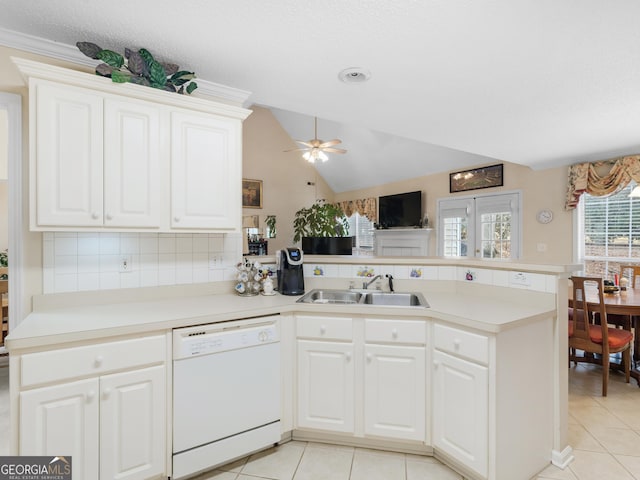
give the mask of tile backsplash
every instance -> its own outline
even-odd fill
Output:
[[[45,232],[43,236],[43,293],[54,293],[185,284],[232,280],[236,274],[235,264],[242,258],[242,243],[241,234],[186,234],[144,233],[93,233]]]

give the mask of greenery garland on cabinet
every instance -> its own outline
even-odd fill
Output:
[[[102,76],[111,78],[114,83],[132,83],[151,87],[181,94],[191,94],[197,87],[197,83],[192,80],[196,77],[194,72],[179,69],[177,64],[158,62],[147,49],[142,48],[137,51],[125,48],[124,56],[114,51],[102,48],[92,42],[77,42],[76,45],[83,54],[89,57],[104,62],[96,66],[96,74]]]

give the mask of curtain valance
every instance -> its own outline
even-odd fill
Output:
[[[585,192],[595,196],[603,196],[618,192],[625,187],[633,180],[640,185],[640,155],[632,155],[616,159],[587,163],[575,164],[570,166],[568,176],[568,185],[565,209],[570,210],[577,207],[581,195]]]
[[[357,212],[362,216],[367,217],[370,221],[375,222],[377,221],[377,203],[376,198],[364,198],[366,199],[361,199],[338,202],[338,204],[343,210],[347,218]]]

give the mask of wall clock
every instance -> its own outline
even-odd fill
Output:
[[[550,223],[553,219],[553,213],[551,210],[545,209],[541,209],[537,214],[536,218],[538,222],[542,224],[546,224]]]

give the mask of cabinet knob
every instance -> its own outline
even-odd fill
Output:
[[[327,333],[326,332],[326,327],[325,325],[321,325],[320,329],[320,333],[323,334]]]
[[[439,360],[435,360],[434,359],[433,364],[435,368],[439,367],[440,363],[440,361]]]
[[[392,337],[395,339],[399,338],[398,337],[398,333],[397,329],[394,328],[392,331]]]
[[[175,223],[179,223],[180,221],[180,217],[176,217],[178,216],[174,217],[174,221]]]
[[[101,355],[97,355],[95,359],[95,365],[97,366],[101,366],[104,360],[104,357]]]
[[[347,361],[351,361],[352,356],[351,353],[352,352],[346,352],[345,357]]]
[[[453,340],[453,344],[455,349],[458,350],[460,348],[461,340],[456,338],[456,339]]]
[[[95,220],[99,219],[100,217],[100,216],[97,212],[93,212],[91,215],[91,218]]]
[[[92,401],[95,396],[95,391],[93,390],[89,390],[91,391],[87,392],[86,397],[87,402],[88,402]]]
[[[106,220],[110,221],[111,220],[113,219],[112,215],[108,213],[105,216]]]
[[[107,388],[103,389],[103,398],[106,399],[111,395],[111,388]]]
[[[370,362],[372,361],[372,355],[371,353],[367,353],[366,356],[367,361]]]

